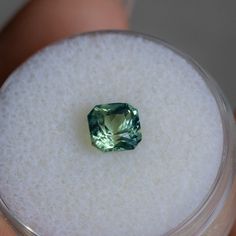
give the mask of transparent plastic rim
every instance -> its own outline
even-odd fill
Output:
[[[201,66],[194,60],[191,57],[172,46],[164,40],[145,34],[132,31],[114,30],[104,30],[100,31],[97,31],[79,34],[68,38],[67,39],[92,35],[111,34],[123,35],[142,38],[164,46],[175,52],[175,53],[179,55],[195,68],[202,77],[215,99],[221,116],[224,136],[223,141],[223,148],[221,164],[214,182],[209,192],[200,205],[194,210],[192,214],[181,223],[163,235],[164,236],[168,236],[181,235],[189,231],[193,232],[192,226],[195,225],[195,233],[199,233],[201,229],[205,227],[208,221],[213,215],[214,211],[225,192],[227,183],[232,184],[232,177],[230,183],[230,173],[232,162],[232,150],[234,145],[232,129],[234,125],[232,111],[229,104],[217,84]],[[12,209],[9,209],[7,205],[2,198],[0,193],[0,210],[18,232],[26,236],[40,236],[18,218],[17,218]],[[0,89],[0,94],[6,86],[11,82],[8,78]],[[54,45],[66,40],[64,39],[54,43]]]

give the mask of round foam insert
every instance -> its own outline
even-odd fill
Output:
[[[63,41],[48,47],[35,55],[13,73],[0,92],[0,189],[2,198],[19,219],[42,236],[77,236],[103,236],[138,235],[153,236],[162,235],[183,221],[202,203],[214,182],[221,162],[223,140],[222,123],[217,104],[200,73],[184,58],[158,41],[154,42],[143,37],[126,33],[110,33],[88,34]],[[131,104],[139,110],[141,129],[143,139],[135,149],[130,151],[103,153],[91,145],[87,120],[87,115],[95,104],[122,102]]]

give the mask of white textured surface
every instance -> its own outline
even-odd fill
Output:
[[[1,92],[0,97],[0,192],[7,203],[25,223],[44,236],[79,236],[160,235],[175,226],[191,213],[201,202],[214,181],[220,161],[222,149],[222,130],[220,116],[215,102],[198,73],[184,60],[170,50],[141,38],[109,34],[110,35],[85,36],[66,41],[48,48],[32,58],[12,75],[9,82]],[[128,102],[139,109],[143,136],[143,140],[134,151],[102,153],[90,145],[86,116],[95,104],[109,103],[112,102]]]

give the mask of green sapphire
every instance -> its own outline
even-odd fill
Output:
[[[91,139],[93,145],[99,149],[104,152],[113,151],[118,151],[134,149],[141,140],[142,136],[140,130],[140,123],[138,114],[138,110],[132,106],[126,103],[112,103],[108,104],[96,105],[91,111],[88,115],[88,121]]]

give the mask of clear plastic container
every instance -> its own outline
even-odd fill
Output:
[[[161,40],[148,36],[136,33],[125,31],[113,31],[118,34],[136,35],[158,43],[163,45],[171,49],[183,57],[199,71],[213,95],[218,105],[222,120],[222,124],[224,133],[224,140],[222,158],[221,164],[215,181],[210,191],[198,208],[182,223],[170,231],[164,234],[164,236],[195,236],[199,235],[210,236],[223,236],[228,234],[236,217],[236,136],[235,124],[232,111],[229,104],[225,98],[222,92],[213,79],[194,61],[189,57]],[[9,209],[0,196],[0,209],[16,229],[23,235],[27,236],[38,235],[31,229],[25,225],[18,219],[14,215],[14,209]],[[3,86],[0,91],[1,93],[5,86]]]

